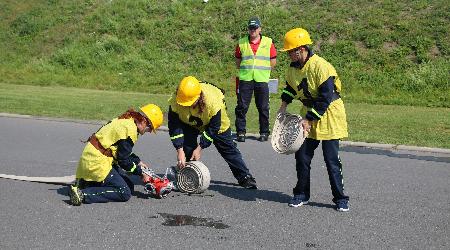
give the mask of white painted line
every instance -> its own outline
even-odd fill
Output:
[[[46,183],[55,184],[73,184],[75,181],[75,175],[58,177],[36,177],[20,176],[12,175],[0,174],[0,178],[10,179],[23,181],[34,182]]]

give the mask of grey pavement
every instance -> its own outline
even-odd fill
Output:
[[[133,198],[125,203],[92,204],[73,207],[68,205],[67,186],[0,179],[0,249],[74,249],[82,247],[88,249],[108,248],[117,249],[159,248],[176,249],[182,248],[201,249],[339,249],[450,249],[449,227],[450,221],[450,155],[447,151],[411,149],[396,146],[354,145],[350,142],[343,142],[340,155],[342,159],[346,194],[350,195],[350,213],[335,212],[331,201],[332,197],[320,147],[316,151],[311,170],[311,188],[312,196],[309,204],[298,208],[289,208],[287,204],[296,181],[294,155],[277,155],[269,144],[250,139],[238,145],[246,162],[258,182],[259,190],[246,190],[238,187],[227,166],[213,146],[204,151],[202,160],[210,169],[212,181],[209,190],[200,195],[189,195],[173,192],[165,199],[153,199],[144,194],[142,186],[137,184]],[[98,123],[76,122],[59,119],[46,119],[21,116],[0,115],[0,174],[8,174],[32,176],[64,176],[74,174],[78,159],[84,145],[80,140],[84,140],[99,128]],[[162,173],[175,162],[175,153],[166,131],[161,131],[156,135],[146,135],[140,138],[134,151],[157,172]]]

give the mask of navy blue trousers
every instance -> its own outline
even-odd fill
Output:
[[[336,203],[342,200],[349,200],[349,197],[344,194],[344,187],[342,169],[342,165],[338,154],[339,148],[339,139],[334,140],[322,140],[322,146],[323,154],[326,165],[334,203]],[[294,195],[302,195],[304,200],[310,200],[310,176],[311,162],[314,155],[314,151],[321,141],[308,138],[306,138],[302,146],[295,154],[297,177],[297,183],[293,191]]]
[[[239,92],[237,96],[237,105],[235,109],[235,114],[236,118],[235,123],[237,133],[246,133],[246,115],[248,111],[250,103],[252,98],[253,92],[255,93],[255,102],[257,109],[259,113],[259,130],[260,134],[270,134],[269,127],[269,90],[267,82],[243,81],[241,80],[239,83]]]
[[[218,134],[214,138],[214,145],[220,154],[227,163],[233,175],[238,181],[243,179],[246,175],[251,175],[244,161],[240,152],[233,141],[231,133],[231,129],[228,129],[222,133]],[[183,126],[184,140],[183,149],[185,153],[186,159],[189,160],[192,156],[193,151],[197,148],[198,145],[197,138],[200,133],[198,130],[190,126],[185,125]]]
[[[124,173],[120,173],[115,167],[113,167],[103,182],[89,182],[81,181],[80,186],[81,190],[84,195],[84,203],[93,203],[118,202],[123,202],[128,201],[131,197],[134,186],[132,182]]]

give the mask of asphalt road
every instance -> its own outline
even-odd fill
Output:
[[[81,247],[87,249],[111,248],[120,249],[160,248],[175,249],[339,249],[450,249],[450,155],[441,153],[397,151],[346,146],[341,148],[346,193],[350,196],[350,213],[335,212],[331,202],[331,193],[321,151],[317,150],[312,165],[312,195],[309,205],[291,209],[287,204],[296,181],[294,155],[277,155],[268,144],[249,139],[244,143],[238,144],[246,162],[258,182],[259,190],[246,190],[238,187],[226,164],[213,147],[204,151],[202,160],[210,169],[212,181],[209,190],[201,195],[188,195],[173,192],[164,200],[148,198],[140,185],[136,186],[136,191],[131,200],[125,203],[92,204],[73,207],[68,204],[67,186],[0,179],[0,249],[73,249]],[[83,148],[80,139],[85,139],[98,129],[99,125],[64,121],[0,117],[0,173],[31,176],[62,176],[74,174],[78,158]],[[175,154],[166,132],[160,132],[156,135],[147,134],[138,141],[134,151],[146,162],[150,162],[156,173],[162,173],[175,162]]]

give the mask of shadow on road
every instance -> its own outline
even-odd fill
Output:
[[[64,185],[59,188],[57,189],[56,190],[56,192],[61,195],[67,196],[68,199],[69,193],[69,191],[70,189],[68,185]],[[64,202],[68,205],[71,205],[70,200],[70,199],[61,200]],[[55,190],[56,189],[49,189],[50,190]]]
[[[259,136],[250,135],[246,135],[245,138],[247,141],[248,139],[251,140],[259,141]],[[232,135],[232,137],[236,144],[240,144],[237,141],[237,134],[233,132]]]
[[[69,186],[65,185],[63,186],[59,187],[61,188],[56,189],[57,193],[61,195],[68,196],[69,194],[69,190],[70,190]],[[49,190],[53,190],[55,189],[51,189]]]
[[[225,196],[236,199],[240,200],[249,201],[254,201],[257,199],[281,203],[286,203],[290,200],[290,196],[279,192],[267,190],[251,190],[243,188],[234,183],[230,183],[226,182],[212,180],[208,190],[216,191]]]
[[[307,206],[310,206],[322,208],[330,208],[334,209],[335,207],[335,205],[331,204],[320,203],[316,202],[310,202],[312,201],[308,202],[309,203],[305,205]]]
[[[233,183],[212,180],[208,190],[216,191],[225,196],[236,199],[246,201],[254,201],[257,199],[281,203],[288,203],[291,197],[291,196],[279,192],[267,190],[253,190],[245,189],[241,187],[237,184]],[[325,208],[334,208],[334,205],[314,202],[309,202],[306,206],[311,206]],[[63,186],[55,190],[57,193],[68,197],[69,191],[69,186]],[[148,194],[138,191],[134,190],[133,196],[139,199],[148,199],[150,198]],[[62,201],[70,205],[70,200],[66,199]],[[181,195],[182,193],[177,194]]]
[[[340,148],[340,151],[348,152],[352,152],[360,154],[367,154],[384,155],[389,157],[402,158],[417,160],[431,161],[435,162],[439,162],[450,163],[450,157],[442,157],[428,156],[424,156],[409,154],[400,153],[396,153],[390,150],[377,149],[371,148],[360,147],[350,146],[344,146]]]

